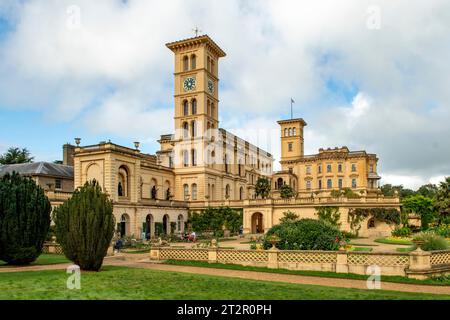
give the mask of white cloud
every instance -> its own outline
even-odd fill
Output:
[[[429,177],[450,174],[450,150],[446,136],[450,136],[450,92],[447,87],[450,80],[450,43],[447,39],[450,32],[450,4],[447,0],[415,1],[372,1],[352,0],[340,2],[330,0],[316,1],[265,0],[256,2],[234,0],[226,1],[143,1],[36,0],[19,3],[13,0],[0,2],[0,15],[7,16],[15,28],[0,44],[0,106],[16,109],[31,108],[40,110],[53,121],[72,121],[91,132],[116,135],[143,141],[153,141],[173,127],[172,85],[173,57],[164,43],[191,36],[190,29],[197,25],[212,37],[229,54],[220,65],[221,89],[220,93],[222,126],[236,130],[249,127],[277,129],[276,119],[288,113],[290,96],[296,100],[297,115],[309,122],[305,132],[305,148],[308,153],[315,153],[319,147],[347,146],[353,149],[364,149],[379,155],[381,173],[393,181],[405,181],[412,185]],[[367,7],[377,4],[381,10],[381,28],[373,31],[367,28]],[[73,27],[74,12],[66,10],[73,5],[80,7],[80,24]],[[330,79],[337,87],[336,91],[327,87]],[[272,148],[271,152],[277,156],[279,151]],[[341,91],[347,91],[343,100]]]

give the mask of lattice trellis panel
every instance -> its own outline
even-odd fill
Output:
[[[445,251],[447,252],[442,252],[432,253],[430,258],[432,266],[433,265],[450,264],[450,251]]]
[[[383,255],[357,254],[348,254],[348,265],[368,265],[389,266],[409,266],[409,255]]]
[[[207,261],[208,259],[208,250],[198,249],[165,249],[165,248],[160,250],[160,259],[167,260],[165,259],[182,260],[186,260]]]
[[[217,254],[217,258],[218,262],[268,262],[268,253],[265,251],[261,251],[253,250],[249,251],[231,250],[219,250]]]
[[[59,245],[44,245],[42,251],[42,253],[48,254],[49,253],[59,254],[63,254],[63,251],[61,246]],[[52,247],[52,251],[51,252],[50,247]]]
[[[310,263],[314,264],[327,263],[336,263],[336,253],[318,252],[279,252],[278,257],[278,262],[287,263]]]

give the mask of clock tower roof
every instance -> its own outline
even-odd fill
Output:
[[[226,53],[207,35],[202,35],[200,36],[194,37],[181,40],[169,43],[166,44],[167,47],[174,52],[188,48],[191,46],[205,44],[210,47],[210,48],[219,58],[227,56],[226,55]]]

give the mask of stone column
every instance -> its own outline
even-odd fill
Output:
[[[270,268],[276,269],[279,267],[278,262],[278,255],[279,249],[278,249],[274,246],[268,250],[268,263],[267,267]]]
[[[426,251],[423,251],[419,246],[416,250],[409,253],[410,260],[409,269],[411,271],[423,271],[430,270],[431,268],[431,253]]]
[[[160,248],[158,247],[152,247],[150,251],[150,259],[153,260],[160,260]]]
[[[211,246],[208,250],[208,262],[211,263],[217,263],[217,250],[218,252],[217,242],[214,238],[211,242]]]
[[[347,257],[347,253],[345,250],[341,250],[337,252],[336,269],[336,273],[348,273],[349,271]]]

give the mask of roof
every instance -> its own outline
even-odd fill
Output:
[[[173,51],[173,50],[184,47],[197,44],[206,43],[210,45],[216,52],[216,54],[220,57],[225,57],[226,53],[207,35],[201,35],[199,36],[185,39],[169,43],[166,44],[167,47]]]
[[[292,123],[296,123],[300,122],[303,126],[306,126],[307,124],[304,120],[303,118],[293,118],[295,119],[290,119],[280,120],[276,122],[281,125],[281,124]]]
[[[72,166],[58,164],[46,162],[34,162],[36,163],[13,164],[0,166],[0,176],[3,176],[8,173],[16,172],[21,175],[32,176],[48,176],[66,178],[74,179],[74,170]]]

